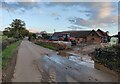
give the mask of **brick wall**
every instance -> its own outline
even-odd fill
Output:
[[[94,32],[92,32],[92,33],[88,35],[86,41],[87,39],[87,43],[88,42],[100,43],[101,41],[101,37],[100,37]]]
[[[77,43],[86,42],[86,38],[76,38]]]

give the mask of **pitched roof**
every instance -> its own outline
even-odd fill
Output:
[[[107,33],[99,29],[96,31],[96,32],[103,37],[106,36],[108,36]]]
[[[71,36],[74,37],[87,37],[87,35],[92,31],[75,31],[71,33]]]
[[[64,31],[62,32],[56,32],[52,35],[55,36],[59,36],[63,33],[70,33],[70,36],[73,37],[85,37],[92,31]]]
[[[99,29],[97,31],[93,30],[89,30],[79,31],[68,31],[56,32],[52,35],[55,36],[60,36],[64,33],[70,33],[71,38],[72,37],[76,37],[74,38],[79,37],[83,38],[88,36],[91,32],[95,32],[98,36],[102,37],[106,36],[105,32]]]
[[[94,32],[100,37],[102,37],[102,35],[98,32],[94,30],[92,30],[89,34],[92,32]]]

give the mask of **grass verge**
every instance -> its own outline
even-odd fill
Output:
[[[52,43],[42,42],[36,42],[35,44],[39,45],[45,48],[51,49],[52,50],[56,50],[56,48]]]
[[[8,38],[9,37],[0,35],[0,41],[4,40]]]
[[[11,57],[13,52],[14,52],[19,45],[20,45],[21,41],[18,41],[10,45],[5,49],[2,51],[2,65],[1,63],[2,67],[3,70],[7,68],[7,65],[9,61],[12,57]]]

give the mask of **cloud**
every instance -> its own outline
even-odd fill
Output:
[[[59,20],[61,17],[61,15],[60,14],[56,12],[52,12],[51,14],[52,18],[53,16],[55,20]]]
[[[41,31],[35,28],[28,28],[29,32],[36,33]]]
[[[118,14],[118,26],[120,29],[120,14]]]
[[[66,7],[77,6],[81,4],[78,2],[49,2],[44,4],[49,7],[61,6]]]
[[[97,19],[85,19],[77,17],[72,18],[68,18],[69,22],[70,22],[75,25],[82,26],[90,28],[97,28],[102,27],[100,28],[110,27],[118,24],[118,16],[116,15],[112,15],[114,16],[105,17],[107,18]]]
[[[75,18],[68,18],[69,22],[76,25],[80,26],[84,26],[91,27],[92,21],[83,19],[84,18],[73,17]]]
[[[110,15],[114,8],[113,4],[111,3],[99,3],[99,6],[94,5],[92,6],[97,9],[95,10],[96,12],[96,17],[99,18],[104,18]]]
[[[24,2],[37,2],[41,0],[19,0],[17,1]]]
[[[81,17],[73,17],[68,19],[72,24],[84,26],[88,27],[99,26],[103,26],[101,27],[106,26],[116,24],[116,21],[117,15],[112,16],[113,11],[117,11],[117,5],[116,7],[117,1],[116,3],[108,2],[68,2],[69,1],[73,1],[71,0],[67,0],[67,2],[58,2],[56,0],[52,0],[46,3],[47,2],[42,3],[38,3],[38,1],[43,1],[41,0],[21,0],[23,2],[19,2],[9,3],[11,2],[6,3],[6,7],[3,3],[3,8],[6,9],[8,9],[12,11],[23,12],[36,8],[37,9],[41,7],[41,4],[45,6],[43,7],[49,8],[47,7],[52,7],[54,8],[55,6],[59,6],[66,11],[72,7],[76,9],[75,10],[81,13],[85,13],[85,15],[90,19],[84,19],[84,18],[80,16]],[[57,12],[52,12],[51,15],[55,20],[59,20],[62,16]],[[44,13],[42,12],[44,11],[40,12],[40,13]],[[56,2],[51,2],[54,1]],[[19,1],[21,1],[19,0],[17,0]],[[82,8],[84,9],[81,9]]]
[[[78,10],[79,12],[88,13],[92,13],[92,11],[88,10]]]
[[[74,29],[76,30],[77,29],[84,29],[78,26],[72,25],[69,27],[67,28]]]
[[[112,13],[112,11],[116,10],[117,6],[116,8],[117,1],[116,3],[108,2],[83,2],[85,3],[81,3],[81,6],[85,7],[88,11],[85,11],[91,13],[92,13],[92,17],[90,18],[99,18],[97,19],[101,18],[104,18],[108,16]]]
[[[22,8],[27,9],[27,10],[35,7],[38,8],[42,5],[40,4],[44,4],[47,9],[47,7],[51,7],[60,6],[61,7],[67,11],[68,6],[69,7],[73,7],[73,6],[77,8],[78,9],[82,7],[86,8],[86,10],[79,10],[79,12],[90,13],[92,14],[92,19],[94,16],[94,18],[98,17],[99,18],[103,18],[109,15],[113,10],[115,6],[111,3],[109,2],[51,2],[55,0],[53,0],[50,2],[45,2],[41,3],[37,1],[43,1],[41,0],[17,0],[17,2],[7,2],[8,1],[10,0],[6,0],[6,6],[5,7],[3,3],[3,9],[6,8],[10,9],[9,10],[11,9],[12,12],[14,8],[14,10],[17,9]],[[67,0],[70,1],[74,1],[72,0]]]
[[[118,3],[118,13],[120,13],[120,0]]]
[[[105,1],[101,0],[50,0],[53,2],[110,2],[110,0],[103,0]],[[118,0],[114,0],[116,1]]]
[[[8,2],[38,2],[42,0],[2,0],[3,3],[3,1]]]
[[[117,11],[117,6],[115,5],[118,3],[103,2],[105,3],[101,2],[100,3],[96,2],[93,2],[89,3],[91,2],[88,2],[84,3],[80,3],[80,6],[87,8],[84,10],[77,10],[81,13],[86,13],[84,14],[90,18],[86,19],[83,17],[72,17],[68,18],[68,21],[73,24],[76,25],[90,28],[94,28],[103,27],[101,28],[106,27],[110,27],[114,25],[117,25],[118,23],[118,17],[117,12],[114,12],[114,15],[113,12],[114,11]]]
[[[91,18],[102,18],[106,17],[110,15],[112,11],[115,11],[117,7],[116,4],[117,6],[117,2],[48,2],[50,3],[45,3],[45,6],[48,7],[52,7],[59,6],[64,8],[62,9],[72,7],[76,7],[76,11],[78,8],[78,12],[83,13],[88,13],[92,14]],[[82,11],[81,8],[84,8]],[[66,10],[67,12],[67,9]]]
[[[4,1],[11,2],[34,2],[32,1],[37,2],[111,2],[109,1],[113,2],[113,1],[111,0],[103,0],[105,1],[99,0],[6,0]],[[116,2],[118,2],[118,0],[114,0],[115,3]],[[2,0],[2,1],[3,1],[4,0]]]
[[[61,16],[56,12],[54,12],[50,15],[55,16]]]
[[[23,11],[23,13],[28,10],[31,10],[33,8],[39,8],[39,3],[35,2],[2,2],[1,5],[2,3],[2,7],[0,9],[9,10],[11,12],[18,12],[18,11],[22,13]]]

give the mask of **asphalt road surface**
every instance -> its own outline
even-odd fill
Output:
[[[14,76],[12,80],[12,82],[117,82],[117,78],[114,76],[103,72],[99,70],[95,69],[91,67],[80,64],[68,59],[69,58],[62,57],[57,55],[56,52],[52,51],[34,44],[26,40],[23,40],[19,48],[17,60],[16,67],[14,72]]]

